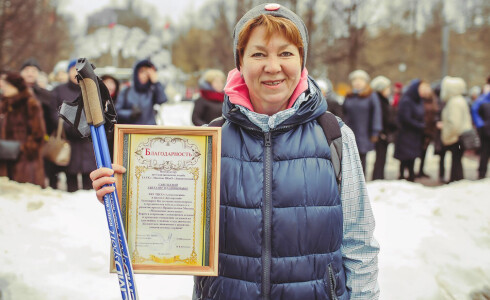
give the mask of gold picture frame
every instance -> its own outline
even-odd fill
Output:
[[[117,124],[115,128],[114,153],[114,162],[125,167],[127,171],[121,175],[116,175],[116,183],[130,256],[132,261],[134,273],[159,274],[176,274],[206,276],[217,276],[218,268],[219,210],[220,167],[221,155],[221,127],[178,127]],[[115,272],[114,260],[111,258],[111,271]]]

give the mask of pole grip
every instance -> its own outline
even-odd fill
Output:
[[[78,77],[79,81],[78,80],[81,89],[83,102],[85,114],[87,122],[89,125],[93,125],[93,122],[89,104],[88,101],[86,89],[83,79],[79,78]]]
[[[95,74],[94,69],[95,67],[85,58],[77,58],[76,69],[80,80],[79,81],[83,82],[84,88],[82,88],[82,97],[85,92],[84,102],[84,106],[86,113],[90,111],[91,118],[93,125],[97,127],[105,123],[103,111],[102,102],[100,91],[98,84],[97,77]]]
[[[90,78],[84,78],[83,81],[85,85],[87,95],[88,103],[94,126],[98,127],[104,123],[104,117],[102,107],[102,103],[99,90],[98,83]]]

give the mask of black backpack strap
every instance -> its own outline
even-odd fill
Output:
[[[342,173],[341,172],[342,150],[342,136],[339,123],[336,116],[327,111],[316,119],[322,128],[327,140],[329,146],[331,150],[332,161],[339,186],[340,187]]]
[[[223,116],[221,116],[211,121],[207,126],[212,127],[222,127],[226,120]]]

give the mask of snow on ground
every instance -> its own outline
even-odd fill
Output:
[[[380,181],[368,183],[368,188],[377,223],[375,235],[381,245],[379,281],[383,299],[469,299],[470,293],[490,285],[490,202],[487,194],[490,178],[479,181],[465,181],[440,187],[428,187],[404,181]],[[0,177],[0,300],[26,299],[74,299],[120,299],[116,275],[109,272],[110,243],[103,206],[96,200],[94,191],[79,191],[73,194],[49,189],[44,190],[29,184],[19,184]],[[141,300],[152,299],[191,299],[192,277],[136,274],[136,281]]]
[[[487,195],[490,179],[478,181],[463,181],[440,187],[428,187],[404,181],[379,181],[368,183],[368,189],[376,220],[376,228],[375,235],[381,246],[379,261],[380,272],[379,277],[383,299],[467,299],[472,292],[482,290],[485,286],[490,287],[490,199]]]
[[[486,194],[490,186],[490,178],[477,181],[464,181],[437,187],[429,187],[404,181],[375,181],[367,184],[377,225],[375,235],[381,246],[379,261],[379,281],[382,300],[396,300],[482,299],[486,298],[471,298],[471,293],[490,287],[490,197]],[[60,190],[44,189],[28,184],[19,184],[0,177],[0,300],[60,300],[96,299],[104,300],[121,299],[116,274],[109,273],[110,242],[103,206],[96,200],[94,191],[80,191],[71,194]],[[191,300],[193,279],[188,276],[148,275],[137,274],[135,278],[140,298],[144,300]],[[192,103],[164,106],[164,125],[190,125],[190,113]],[[388,170],[397,169],[389,162]],[[429,161],[429,171],[436,163]]]

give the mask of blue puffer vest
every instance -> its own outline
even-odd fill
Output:
[[[327,110],[326,102],[319,93],[302,104],[296,114],[268,133],[264,133],[234,106],[226,96],[223,112],[226,121],[222,128],[222,142],[219,256],[219,277],[195,277],[195,298],[205,300],[298,300],[349,299],[349,294],[345,286],[345,276],[340,249],[343,235],[342,210],[340,197],[327,141],[321,127],[315,119]]]

